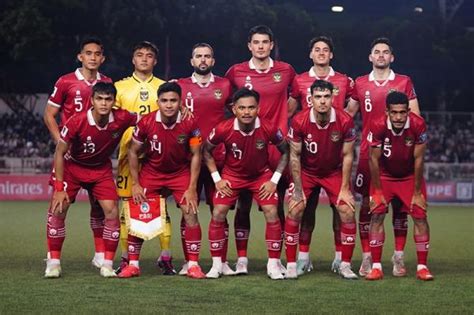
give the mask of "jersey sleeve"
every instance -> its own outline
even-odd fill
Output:
[[[232,86],[234,85],[235,71],[235,66],[232,66],[232,67],[228,69],[225,75],[225,79],[226,77],[230,82]]]
[[[414,86],[411,79],[408,76],[404,94],[405,92],[409,100],[412,100],[417,98],[416,92],[415,91]]]
[[[201,133],[196,121],[194,120],[190,127],[190,134],[189,143],[190,147],[202,145],[202,138]]]
[[[120,86],[119,82],[117,82],[114,84],[117,91],[116,100],[114,107],[115,108],[122,108],[123,104],[122,99],[122,88]]]
[[[300,93],[300,89],[298,81],[298,77],[296,76],[295,75],[291,84],[290,97],[294,98],[295,99],[299,100],[301,96]]]
[[[384,132],[384,130],[381,125],[376,122],[373,122],[370,126],[370,130],[367,136],[367,139],[371,147],[381,147],[383,142]]]
[[[350,142],[355,140],[356,138],[356,132],[354,123],[352,118],[350,117],[349,116],[344,126],[344,142]]]
[[[142,144],[145,142],[147,137],[146,132],[146,124],[145,120],[147,119],[141,119],[135,127],[133,132],[133,136],[132,137],[135,142]]]
[[[284,138],[284,136],[280,128],[276,127],[278,128],[272,128],[271,132],[270,133],[270,141],[274,144],[278,146],[279,145],[283,142]]]
[[[79,125],[79,121],[77,121],[76,117],[78,116],[74,115],[65,123],[60,132],[60,140],[61,140],[66,143],[70,143],[71,141],[75,136],[75,135],[78,131]]]
[[[357,80],[353,82],[352,93],[350,97],[351,98],[356,101],[359,102],[360,102],[357,91],[358,87]]]
[[[66,98],[66,93],[67,93],[66,89],[66,85],[63,78],[59,78],[57,82],[55,83],[53,91],[48,100],[50,104],[56,107],[60,108],[63,104]]]
[[[347,76],[346,96],[346,100],[352,97],[353,98],[354,91],[354,87],[355,85],[354,81],[351,77]]]
[[[427,132],[426,125],[423,119],[420,119],[419,123],[417,125],[416,131],[416,135],[415,144],[423,144],[427,143]]]
[[[211,143],[210,144],[215,146],[223,142],[224,140],[223,124],[219,124],[214,128],[212,129],[207,139],[207,142]]]
[[[293,119],[291,122],[291,124],[287,135],[288,139],[294,142],[302,142],[303,137],[302,134],[300,125],[297,119]]]

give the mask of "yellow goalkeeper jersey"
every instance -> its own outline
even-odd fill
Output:
[[[147,114],[158,109],[157,100],[157,93],[159,86],[166,82],[154,76],[144,81],[140,80],[135,74],[131,76],[114,83],[117,90],[116,107],[143,115]],[[127,149],[132,137],[133,128],[128,128],[122,137],[119,147],[117,186],[117,191],[120,197],[131,197],[131,179],[129,175],[129,169],[127,155]]]

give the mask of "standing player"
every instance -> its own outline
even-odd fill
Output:
[[[276,126],[286,133],[288,128],[288,90],[295,75],[293,67],[285,62],[275,61],[269,56],[274,46],[273,33],[269,27],[262,25],[251,28],[248,37],[248,48],[253,56],[250,60],[234,65],[227,71],[226,76],[235,88],[240,88],[244,87],[258,91],[260,95],[260,109],[259,116],[263,119],[270,121],[272,125]],[[235,233],[238,257],[236,272],[240,274],[246,274],[248,262],[247,255],[247,246],[250,229],[250,211],[251,197],[248,193],[239,200],[240,205],[235,218]],[[288,183],[282,180],[278,188],[280,196],[278,209],[280,220],[283,224],[284,219],[283,196]],[[279,151],[270,145],[270,168],[275,170],[280,157]]]
[[[198,264],[199,253],[201,244],[201,231],[197,215],[197,195],[196,191],[201,162],[201,136],[195,120],[183,120],[180,112],[181,98],[181,87],[176,83],[163,83],[158,90],[158,110],[147,115],[142,119],[135,129],[132,142],[128,154],[133,198],[136,203],[146,202],[148,198],[156,198],[163,194],[163,189],[169,189],[182,211],[186,224],[185,231],[186,251],[188,258],[188,267],[187,276],[193,278],[204,278],[205,276]],[[139,257],[143,239],[128,234],[128,248],[129,264],[120,272],[119,277],[124,278],[140,276]],[[138,158],[141,152],[146,153],[140,172]]]
[[[100,205],[104,212],[105,220],[103,232],[104,250],[104,259],[99,273],[104,277],[116,277],[112,264],[119,239],[120,226],[117,202],[118,198],[112,172],[112,165],[110,157],[119,142],[121,136],[127,128],[136,124],[138,115],[121,110],[111,111],[115,102],[116,90],[113,84],[100,82],[94,86],[91,102],[92,108],[72,116],[65,124],[62,129],[55,153],[54,162],[55,168],[54,177],[54,191],[50,208],[48,212],[47,235],[49,254],[45,274],[46,278],[58,278],[61,274],[60,260],[62,247],[66,233],[65,220],[69,204],[73,203],[78,192],[81,187],[87,190]]]
[[[334,87],[332,105],[333,108],[340,110],[344,109],[345,105],[352,93],[354,83],[352,79],[346,75],[335,71],[330,65],[333,55],[334,46],[331,38],[324,36],[319,36],[312,39],[309,44],[310,52],[309,57],[313,60],[313,65],[310,70],[296,76],[293,81],[289,100],[288,101],[290,118],[296,111],[299,103],[304,111],[307,108],[312,108],[311,99],[311,86],[315,80],[325,80],[331,82]],[[307,271],[311,271],[313,267],[309,255],[309,249],[314,228],[315,222],[315,210],[317,206],[313,200],[310,200],[303,215],[299,239],[298,268],[298,274],[300,275]],[[333,226],[335,246],[335,257],[331,267],[334,272],[338,271],[341,260],[342,250],[340,236],[340,223],[338,211],[332,204],[333,214]],[[319,194],[319,190],[317,190],[307,197],[315,200]]]
[[[215,75],[212,72],[215,62],[213,49],[208,43],[197,43],[192,49],[192,53],[190,63],[194,70],[191,76],[187,78],[182,78],[177,81],[183,91],[181,97],[187,109],[194,115],[203,138],[206,140],[210,132],[218,123],[224,120],[225,106],[229,103],[232,91],[231,83],[226,79]],[[214,195],[215,187],[209,172],[204,162],[201,167],[197,190],[198,196],[204,187],[207,202],[212,210],[212,196]],[[227,254],[228,224],[226,220],[226,240],[225,249],[223,253],[223,275],[233,275],[234,271],[229,266],[226,258]],[[224,149],[220,146],[213,151],[214,159],[217,161],[219,170],[222,169],[224,156]],[[184,236],[185,222],[182,218],[181,225],[181,236],[183,248],[186,256],[185,235]],[[179,275],[186,275],[187,271],[187,264],[186,261]]]
[[[59,142],[61,128],[70,117],[76,113],[86,112],[91,106],[92,87],[98,82],[112,82],[111,79],[99,73],[99,68],[105,60],[104,49],[101,41],[96,38],[89,38],[80,43],[80,51],[77,57],[82,66],[71,73],[61,76],[55,84],[53,93],[50,96],[44,112],[44,121],[55,143]],[[91,208],[90,213],[90,225],[94,236],[95,252],[92,263],[95,267],[100,268],[103,262],[105,249],[102,237],[104,225],[104,214],[98,203],[93,199],[93,195],[89,192]],[[60,114],[60,122],[59,127],[56,121],[57,114]]]
[[[426,127],[424,120],[419,116],[410,112],[409,105],[409,100],[406,94],[394,91],[388,94],[386,98],[386,109],[387,117],[383,116],[372,121],[368,138],[370,142],[370,161],[371,185],[370,189],[371,203],[370,244],[373,262],[371,272],[366,276],[366,280],[379,280],[383,278],[381,258],[385,235],[383,221],[388,208],[388,203],[394,198],[398,198],[402,204],[401,211],[407,212],[412,216],[414,223],[414,236],[418,261],[416,277],[421,280],[434,280],[427,266],[427,260],[429,245],[429,228],[426,212],[426,188],[423,176],[423,166],[427,140]]]
[[[361,194],[363,198],[359,218],[359,230],[363,254],[363,258],[359,273],[363,277],[370,271],[371,261],[369,241],[369,225],[370,221],[369,206],[369,190],[370,184],[369,161],[369,145],[367,139],[370,122],[384,116],[386,96],[392,89],[408,94],[410,110],[419,115],[419,106],[411,79],[407,76],[394,73],[390,66],[394,59],[392,46],[387,38],[376,38],[372,44],[369,59],[373,67],[372,73],[356,78],[354,90],[346,110],[353,118],[359,109],[362,117],[362,133],[359,160],[355,181],[355,191]],[[406,242],[407,228],[408,223],[406,213],[399,211],[400,205],[396,198],[392,204],[393,210],[393,222],[395,237],[395,251],[392,257],[394,276],[403,276],[407,273],[404,264],[404,247]]]
[[[157,90],[165,82],[153,75],[153,70],[157,62],[159,52],[157,48],[153,43],[146,41],[142,41],[133,47],[133,53],[132,62],[134,66],[134,72],[131,76],[115,83],[117,90],[117,100],[116,107],[140,114],[145,115],[158,109],[157,100]],[[119,148],[118,165],[117,188],[119,196],[123,199],[127,199],[132,197],[132,193],[131,189],[132,185],[127,156],[128,148],[132,138],[133,128],[129,128],[124,134],[121,140]],[[170,249],[171,227],[169,217],[167,217],[164,231],[159,237],[162,252],[157,262],[158,266],[162,269],[164,275],[174,275],[176,272],[173,267]],[[123,206],[121,209],[121,242],[122,258],[121,269],[125,266],[128,261],[128,252],[127,239],[128,233],[123,216]]]
[[[290,208],[285,223],[287,266],[286,278],[297,278],[297,272],[296,253],[299,235],[299,226],[305,210],[305,199],[314,188],[324,188],[328,195],[330,202],[337,208],[341,222],[341,227],[340,231],[342,258],[338,272],[344,279],[357,279],[357,275],[351,270],[351,260],[355,244],[356,226],[354,211],[354,200],[350,187],[350,180],[353,158],[355,135],[354,123],[351,117],[343,111],[332,107],[332,102],[334,87],[329,81],[317,80],[311,86],[311,99],[312,109],[302,111],[293,118],[288,135],[290,142],[290,166],[294,182],[294,192],[290,201]]]
[[[234,205],[241,191],[245,189],[250,191],[253,197],[261,208],[266,220],[266,231],[265,236],[269,258],[267,265],[267,274],[272,279],[285,279],[280,267],[281,241],[281,224],[277,212],[278,195],[276,189],[280,177],[287,164],[288,146],[280,129],[268,121],[259,118],[259,94],[254,90],[243,88],[236,91],[233,97],[233,112],[236,117],[220,123],[213,130],[209,136],[205,146],[204,157],[212,177],[216,185],[216,192],[213,199],[214,207],[209,228],[209,234],[210,248],[213,262],[211,270],[207,274],[207,278],[218,278],[222,273],[223,262],[221,257],[225,238],[225,226],[226,216],[231,206]],[[211,153],[214,148],[221,143],[225,144],[226,151],[225,162],[221,177]],[[276,170],[272,173],[269,167],[269,158],[268,147],[272,143],[282,153]]]

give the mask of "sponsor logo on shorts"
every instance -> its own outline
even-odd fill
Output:
[[[263,149],[265,147],[265,143],[264,140],[258,139],[256,141],[256,148],[259,150]]]
[[[222,99],[222,90],[218,89],[214,90],[214,95],[215,99],[219,100]]]
[[[331,131],[330,138],[332,142],[337,142],[341,139],[341,135],[339,131],[333,131],[332,133]]]
[[[282,76],[281,78],[281,73],[277,72],[273,74],[273,78],[274,82],[281,82]]]

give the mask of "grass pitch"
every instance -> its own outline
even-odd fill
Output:
[[[431,247],[428,264],[436,279],[431,282],[422,282],[415,279],[416,258],[411,229],[406,250],[406,259],[409,275],[401,279],[392,277],[390,259],[393,249],[393,240],[388,216],[386,222],[387,236],[383,259],[385,279],[377,282],[343,280],[328,270],[333,257],[331,217],[328,206],[318,209],[316,230],[311,249],[311,256],[316,269],[294,281],[271,281],[266,276],[266,253],[264,241],[264,216],[254,209],[252,213],[252,228],[249,251],[249,276],[227,277],[216,280],[194,280],[176,276],[162,276],[153,264],[160,250],[157,239],[145,243],[141,261],[142,277],[130,279],[103,279],[90,263],[93,252],[93,243],[88,221],[88,204],[78,203],[71,207],[67,222],[67,237],[63,250],[63,276],[59,279],[47,280],[42,278],[45,266],[44,262],[46,247],[45,232],[46,202],[0,202],[0,242],[1,246],[0,273],[0,314],[21,313],[197,313],[238,313],[307,314],[318,313],[381,314],[410,313],[443,314],[474,313],[474,209],[463,207],[432,206],[429,211],[431,230]],[[202,258],[201,265],[206,272],[211,266],[207,237],[207,225],[209,221],[209,212],[202,204],[200,216],[203,234]],[[172,246],[175,268],[181,267],[182,253],[179,237],[179,213],[175,208],[170,209],[174,229]],[[354,270],[358,269],[360,262],[360,249],[357,245],[353,262]],[[235,245],[231,235],[229,255],[231,261],[235,260]]]

